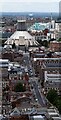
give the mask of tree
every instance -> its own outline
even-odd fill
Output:
[[[57,107],[59,111],[60,115],[61,113],[61,99],[58,99]]]
[[[49,44],[49,41],[46,40],[42,41],[41,39],[36,41],[41,45],[39,46],[44,46],[48,48]]]
[[[16,47],[15,41],[12,45],[12,48],[15,49]]]
[[[16,84],[14,88],[14,91],[17,92],[22,92],[26,91],[25,85],[24,87],[23,84],[19,82],[19,83]]]
[[[61,114],[61,97],[58,96],[57,91],[53,89],[52,91],[52,89],[50,90],[49,91],[47,95],[47,98],[51,103],[57,107],[60,114]]]
[[[55,105],[57,103],[55,102],[58,98],[58,95],[56,90],[52,89],[50,89],[47,95],[47,99],[53,104]]]
[[[46,40],[43,41],[43,46],[48,47],[48,41]]]
[[[61,38],[59,38],[58,41],[59,43],[61,40]]]

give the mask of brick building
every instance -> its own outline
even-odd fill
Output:
[[[33,59],[35,60],[33,64],[34,64],[35,71],[37,71],[39,75],[41,84],[43,82],[44,87],[47,92],[48,90],[48,89],[52,88],[56,89],[59,94],[61,94],[61,86],[60,88],[61,82],[61,58],[37,58]]]
[[[50,46],[49,46],[51,50],[58,52],[60,52],[61,50],[61,42],[53,41],[51,41],[50,44]]]

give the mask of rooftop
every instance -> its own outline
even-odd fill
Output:
[[[53,117],[52,116],[53,120],[61,120],[61,117]]]
[[[0,59],[0,63],[8,63],[10,61],[7,59]]]
[[[53,60],[55,61],[56,60],[60,61],[58,60],[61,60],[61,58],[34,58],[34,61],[41,60],[46,60],[44,61]]]
[[[27,21],[25,20],[17,20],[17,22],[21,23],[22,21],[22,23]]]
[[[45,63],[46,68],[47,67],[51,67],[49,68],[53,67],[54,69],[55,67],[59,68],[57,67],[61,68],[61,63],[59,62],[57,63]]]
[[[44,120],[44,117],[41,115],[34,115],[32,118],[32,120]]]
[[[19,39],[20,36],[24,37],[24,39],[32,39],[32,36],[26,31],[15,31],[14,34],[11,35],[10,39],[16,39],[14,40]]]
[[[32,25],[28,30],[32,30],[41,31],[47,29],[49,29],[49,23],[36,23]]]
[[[29,43],[31,45],[38,45],[38,42],[26,31],[15,31],[14,34],[13,33],[9,39],[6,39],[8,40],[4,43],[7,44],[13,44],[15,42],[16,45],[27,45],[28,47]]]

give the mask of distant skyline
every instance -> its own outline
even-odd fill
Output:
[[[6,0],[0,0],[0,12],[59,12],[59,1],[61,0],[43,0],[43,3],[42,0],[18,0],[20,1],[16,0],[8,0],[10,1]]]
[[[42,0],[0,0],[0,2],[4,3],[5,2],[42,2]],[[43,0],[43,2],[59,2],[61,0]]]

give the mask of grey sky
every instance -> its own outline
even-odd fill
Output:
[[[8,0],[10,1],[6,0],[0,0],[1,1],[0,4],[0,11],[5,12],[59,12],[59,1],[61,0],[58,0],[58,3],[57,0],[43,0],[43,3],[42,0],[18,0],[20,1],[16,0]]]

